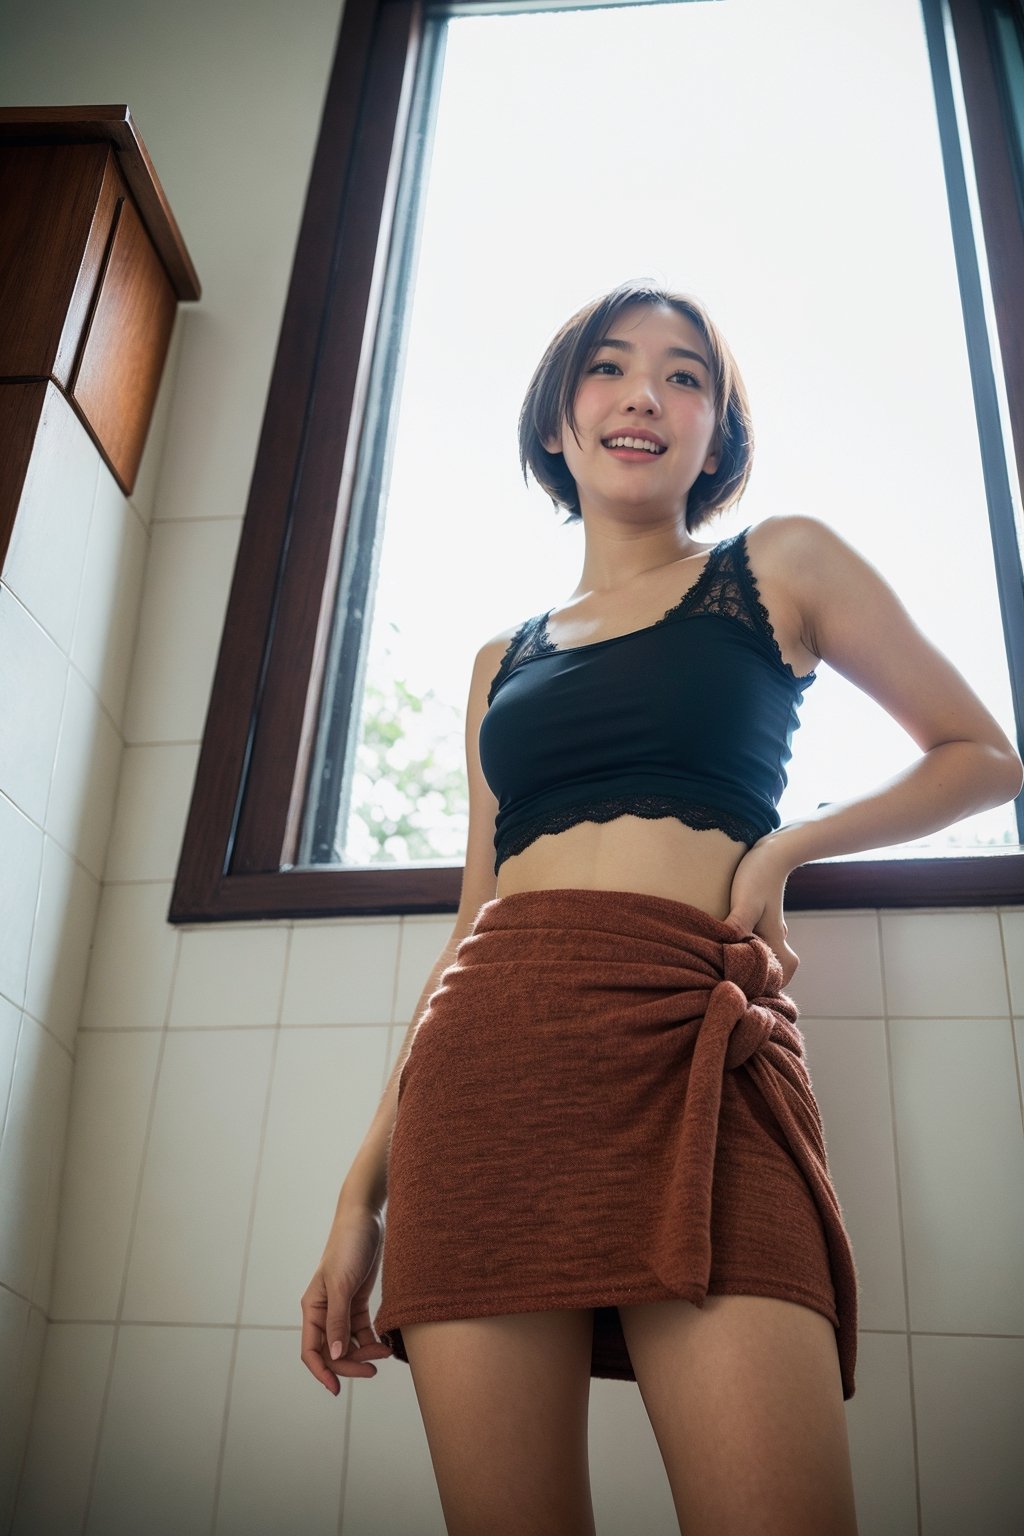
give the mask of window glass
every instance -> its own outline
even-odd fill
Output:
[[[317,769],[334,832],[304,859],[352,865],[462,859],[467,818],[461,723],[472,658],[484,639],[568,598],[578,579],[582,531],[564,525],[538,487],[522,485],[516,450],[517,414],[529,377],[553,331],[582,303],[626,278],[642,278],[701,297],[730,340],[750,391],[758,444],[752,481],[740,507],[699,534],[710,542],[775,513],[804,512],[824,519],[868,555],[1009,731],[1014,731],[977,436],[924,32],[917,0],[733,0],[449,19],[415,269],[406,285],[406,348],[383,473],[372,477],[376,528],[345,776]],[[781,818],[870,789],[916,756],[914,742],[875,705],[825,666],[806,697]],[[1010,805],[909,845],[919,853],[1018,841]],[[327,688],[322,717],[338,711]]]

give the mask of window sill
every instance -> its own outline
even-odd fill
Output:
[[[223,876],[204,891],[190,891],[179,882],[169,914],[170,923],[188,923],[454,912],[459,902],[462,865],[439,863],[408,867],[321,868]],[[968,907],[1024,904],[1024,848],[1006,847],[980,853],[950,854],[935,858],[876,857],[871,859],[839,859],[808,864],[794,871],[787,885],[787,912],[842,909]]]

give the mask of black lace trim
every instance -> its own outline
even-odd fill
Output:
[[[548,613],[525,620],[516,631],[509,642],[489,689],[487,700],[489,706],[500,686],[515,667],[536,655],[545,654],[557,650],[544,635]]]
[[[732,839],[749,847],[764,834],[746,818],[706,805],[694,804],[667,796],[634,795],[590,801],[582,801],[564,809],[545,812],[515,830],[501,837],[495,864],[495,874],[505,859],[522,852],[542,835],[559,833],[583,822],[606,823],[628,814],[647,819],[673,818],[696,830],[721,830]]]
[[[747,588],[749,604],[755,613],[779,663],[792,679],[802,686],[808,684],[815,676],[814,670],[800,677],[783,657],[766,607],[762,601],[759,590],[750,565],[746,536],[748,529],[727,541],[731,554],[734,550],[733,562],[737,576]],[[756,628],[748,610],[742,614],[732,614]]]
[[[783,656],[750,566],[746,538],[748,530],[743,530],[713,546],[699,577],[677,602],[647,628],[654,628],[682,617],[711,615],[735,620],[762,637],[787,675],[799,685],[806,686],[814,677],[814,672],[799,677]],[[587,650],[589,646],[558,648],[550,638],[546,627],[553,609],[523,622],[510,641],[488,692],[488,706],[503,682],[514,669],[536,656],[569,653],[574,650]]]

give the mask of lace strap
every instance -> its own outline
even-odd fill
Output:
[[[798,683],[807,684],[814,678],[814,672],[800,678],[784,659],[750,565],[747,541],[748,527],[716,546],[696,587],[686,594],[677,611],[680,617],[702,613],[717,614],[735,619],[759,636],[778,664]]]
[[[526,619],[514,633],[507,646],[489,689],[487,701],[489,707],[499,688],[517,665],[531,656],[555,649],[544,636],[544,628],[551,609],[547,613]]]
[[[806,684],[816,677],[813,671],[801,677],[783,657],[767,608],[764,604],[750,564],[747,540],[748,526],[730,542],[735,550],[733,561],[739,580],[746,591],[750,607],[777,660],[787,673],[799,683]]]

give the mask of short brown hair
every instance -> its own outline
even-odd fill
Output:
[[[749,478],[752,462],[753,436],[748,399],[736,362],[723,336],[700,302],[692,297],[661,290],[642,282],[626,282],[583,307],[563,325],[550,343],[530,382],[519,418],[520,462],[525,480],[529,470],[557,507],[567,509],[570,520],[581,518],[577,487],[561,453],[548,453],[543,441],[559,433],[564,422],[576,433],[573,406],[582,377],[607,330],[622,311],[635,305],[668,306],[694,323],[709,348],[716,426],[714,443],[720,458],[714,473],[700,473],[687,499],[687,530],[692,531],[739,499]]]

